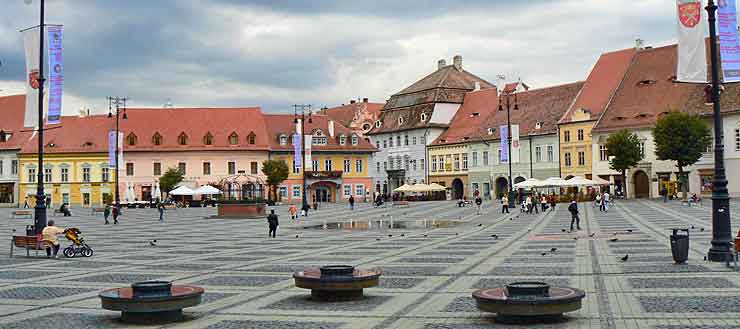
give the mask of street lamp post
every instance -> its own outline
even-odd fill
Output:
[[[312,119],[311,104],[301,104],[299,105],[293,105],[294,109],[294,122],[297,126],[299,123],[299,117],[300,119],[300,127],[301,149],[301,161],[303,162],[300,167],[301,167],[302,177],[302,209],[308,205],[307,194],[308,194],[306,182],[306,173],[307,167],[305,156],[305,134],[306,112],[308,115],[308,123],[312,123]],[[294,158],[294,167],[296,164]]]
[[[708,253],[708,260],[717,262],[728,261],[731,256],[731,222],[729,202],[728,183],[725,172],[724,159],[723,128],[720,107],[720,90],[718,57],[716,28],[715,24],[717,7],[713,0],[709,0],[706,8],[708,15],[710,38],[711,72],[711,96],[713,104],[715,146],[714,151],[714,176],[712,184],[712,237],[711,246]]]
[[[37,183],[37,189],[34,222],[34,230],[35,234],[40,234],[47,224],[47,219],[44,186],[43,160],[44,154],[44,112],[43,108],[44,98],[44,82],[45,80],[43,72],[44,56],[44,6],[44,0],[40,0],[39,46],[38,85],[38,158]],[[26,0],[27,5],[32,1]]]
[[[112,110],[114,105],[115,107],[115,171],[114,175],[115,179],[115,209],[120,213],[119,174],[119,147],[121,147],[119,144],[119,139],[118,137],[120,133],[119,122],[119,117],[122,117],[123,121],[127,119],[126,108],[126,97],[108,97],[109,105],[109,109],[108,118],[112,118],[113,116]],[[123,112],[122,116],[119,116],[120,109],[121,105],[123,108]]]
[[[511,96],[514,96],[514,101],[513,108],[516,112],[519,108],[517,98],[515,91],[506,92],[503,88],[499,96],[499,106],[498,110],[503,112],[503,98],[505,98],[506,109],[507,119],[507,146],[508,150],[507,154],[508,170],[508,182],[509,191],[508,193],[509,205],[511,208],[514,204],[514,196],[512,174],[512,141],[511,120],[510,116],[511,110]]]

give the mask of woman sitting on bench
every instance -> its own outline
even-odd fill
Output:
[[[52,255],[52,247],[53,249],[53,254],[54,258],[58,258],[58,253],[60,246],[57,235],[64,233],[64,229],[54,226],[55,224],[54,220],[49,220],[47,225],[42,231],[42,240],[47,244],[46,248],[47,258],[50,258]]]

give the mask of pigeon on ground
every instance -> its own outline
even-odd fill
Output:
[[[554,247],[550,249],[551,252],[555,252],[557,249],[558,248]]]
[[[615,242],[618,241],[618,238],[614,238],[610,239],[611,242]]]
[[[561,229],[562,232],[566,232],[566,229]]]
[[[707,261],[707,256],[704,256],[703,259],[705,261]]]
[[[299,238],[299,235],[297,234],[294,236],[297,238]]]
[[[704,228],[700,228],[700,232],[701,230],[702,232],[706,230]]]
[[[548,255],[546,254],[548,253],[544,252],[540,254],[543,256]]]
[[[422,236],[427,237],[428,237],[428,234],[425,234]]]
[[[392,237],[394,235],[390,234],[389,233],[388,237]]]
[[[498,235],[494,234],[490,236],[494,238],[494,239],[498,239]]]
[[[459,235],[460,234],[456,232],[455,235]]]
[[[380,238],[376,238],[376,241],[381,241],[381,239]]]
[[[691,225],[691,229],[695,229],[695,226],[693,225]]]
[[[632,229],[627,229],[626,231],[630,233],[634,232],[633,231]]]
[[[590,237],[594,237],[595,235],[595,233],[592,233],[588,236]]]
[[[482,223],[478,224],[477,226],[481,227],[482,225]]]
[[[156,239],[149,242],[150,246],[157,246],[157,240]]]
[[[399,236],[404,237],[405,237],[405,234],[402,234]]]
[[[578,240],[578,238],[576,237],[574,237],[573,240]]]
[[[627,253],[624,257],[623,257],[619,259],[623,262],[626,262],[628,260],[629,256]]]

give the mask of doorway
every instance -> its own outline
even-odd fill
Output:
[[[495,192],[497,196],[498,200],[499,199],[505,194],[508,192],[508,183],[507,179],[503,177],[500,177],[496,179],[495,184],[496,191]]]
[[[649,178],[644,171],[636,171],[633,177],[634,185],[634,190],[635,198],[650,198],[650,183]]]
[[[453,180],[452,185],[453,195],[454,199],[462,199],[464,194],[464,185],[462,181],[458,178],[457,178]]]
[[[332,202],[330,201],[331,197],[331,193],[330,190],[326,187],[316,187],[314,190],[314,200],[318,202]]]

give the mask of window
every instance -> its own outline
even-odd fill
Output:
[[[69,181],[69,168],[62,167],[61,170],[61,182],[65,183]],[[106,169],[108,168],[103,168]]]
[[[580,166],[584,166],[585,164],[585,152],[583,151],[579,151],[578,154],[578,165]]]
[[[488,166],[489,164],[489,153],[488,151],[484,151],[482,154],[483,162],[483,166]]]
[[[351,161],[347,159],[343,160],[343,172],[346,173],[350,173],[351,171]]]
[[[414,136],[412,138],[412,145],[416,145],[417,143],[417,138],[418,137]]]
[[[296,198],[300,198],[301,196],[301,185],[292,185],[292,195],[294,199]]]
[[[548,162],[553,162],[554,160],[554,149],[553,145],[548,145],[547,148],[547,158]]]
[[[356,184],[355,187],[355,195],[358,196],[365,196],[365,188],[363,184]]]
[[[542,147],[540,146],[536,146],[535,149],[535,162],[541,162],[542,160]]]
[[[566,167],[570,167],[571,165],[571,154],[570,152],[566,152],[565,154],[564,152],[564,163]]]
[[[599,145],[600,161],[607,161],[608,159],[608,153],[607,149],[605,145]]]
[[[416,171],[417,169],[417,164],[416,160],[411,160],[411,167],[413,171]]]
[[[184,132],[180,132],[182,133],[178,136],[178,144],[181,145],[187,145],[188,143],[188,137]]]
[[[443,172],[445,171],[445,159],[443,156],[439,156],[438,159],[438,171]]]
[[[401,145],[401,137],[402,136],[398,135],[396,137],[396,146],[400,147]]]
[[[570,142],[570,132],[569,130],[565,130],[564,133],[564,142]]]
[[[361,173],[364,171],[363,164],[363,160],[361,159],[357,159],[355,162],[355,172],[357,173]]]
[[[203,162],[202,167],[203,165],[203,175],[211,175],[211,163],[209,162]]]
[[[404,135],[404,145],[407,146],[409,145],[409,137],[408,135]]]
[[[136,145],[137,143],[137,137],[134,133],[130,133],[127,137],[127,145],[132,146]]]
[[[404,157],[404,167],[406,171],[409,171],[410,167],[410,162],[409,157],[410,156],[406,155]]]
[[[424,145],[426,144],[426,135],[423,135],[419,138],[421,138],[421,144]]]
[[[478,165],[478,153],[479,152],[476,151],[472,152],[472,160],[471,167],[477,167]]]
[[[736,151],[740,151],[740,128],[736,128],[735,131],[735,141],[736,145],[735,149]]]
[[[287,136],[283,135],[281,135],[279,139],[280,145],[287,145]]]
[[[253,161],[254,162],[250,162],[250,170],[251,174],[255,175],[258,174],[258,163]]]
[[[584,130],[582,129],[578,129],[577,132],[577,137],[579,141],[583,141],[584,139]]]
[[[424,122],[425,122],[427,118],[427,114],[426,113],[422,113],[420,116],[421,121]]]
[[[391,146],[391,149],[394,145],[394,140],[392,136],[390,136],[388,140],[388,144],[390,148]]]
[[[52,168],[44,168],[44,182],[47,183],[52,182]]]
[[[248,140],[248,144],[252,145],[256,144],[256,134],[252,132],[251,131],[247,138]]]
[[[381,164],[382,163],[378,162],[376,164],[376,172],[380,172],[381,170]]]
[[[640,142],[640,154],[643,159],[645,156],[645,142],[644,140]],[[711,142],[708,147],[708,151],[706,152],[711,152],[712,144]]]
[[[109,168],[108,167],[105,167],[101,168],[101,181],[104,182],[109,182],[110,180]]]
[[[459,154],[455,154],[454,157],[454,169],[455,171],[459,171],[460,169],[460,156]]]
[[[18,160],[11,160],[11,175],[17,175],[18,173]]]
[[[345,145],[346,143],[346,137],[345,135],[341,135],[339,138],[339,141],[340,145]]]
[[[153,135],[152,140],[152,144],[157,146],[162,144],[162,136],[157,132]]]
[[[288,190],[287,186],[279,186],[279,194],[280,198],[287,198],[288,196]]]
[[[325,159],[324,170],[328,171],[332,171],[333,169],[333,160],[331,159]]]
[[[134,163],[126,163],[126,176],[134,176]]]
[[[359,141],[359,139],[357,135],[352,135],[351,140],[352,145],[357,145]]]
[[[230,161],[226,163],[228,164],[227,165],[228,175],[235,175],[236,173],[236,164],[234,161]]]
[[[402,116],[398,118],[398,124],[401,125],[404,123],[404,119]]]
[[[312,171],[319,171],[320,167],[319,169],[319,161],[317,160],[312,160]]]
[[[34,168],[29,168],[28,171],[28,182],[31,183],[35,183],[36,181],[36,169]]]
[[[425,170],[425,159],[421,158],[423,159],[418,160],[420,161],[420,168],[422,171]]]
[[[298,174],[299,173],[301,168],[301,164],[299,163],[294,159],[293,162],[292,171],[294,174]]]
[[[182,175],[185,175],[187,173],[186,168],[187,170],[186,163],[182,162],[179,162],[178,165],[178,169]]]
[[[376,148],[380,149],[381,147],[380,141],[376,141]]]
[[[438,156],[435,155],[431,156],[431,162],[432,166],[431,168],[431,172],[436,172],[437,170],[437,157]]]
[[[383,140],[383,148],[387,148],[388,147],[387,142],[386,140]]]
[[[83,177],[83,182],[90,182],[90,168],[88,167],[84,167],[83,169],[82,167]]]
[[[343,194],[345,198],[349,198],[351,195],[352,190],[352,186],[348,184],[344,184],[346,185],[343,185]]]
[[[387,170],[387,161],[384,161],[383,164],[383,170]]]
[[[396,158],[396,161],[397,169],[402,169],[402,160],[400,156]]]
[[[153,165],[153,174],[154,176],[158,176],[162,175],[162,166],[160,162],[154,162]]]
[[[376,128],[380,128],[382,126],[382,122],[379,120],[375,122],[375,126]]]
[[[206,145],[212,145],[213,143],[213,136],[209,131],[203,138],[203,144]]]
[[[3,160],[0,160],[0,176],[4,175],[4,164]]]
[[[468,170],[468,155],[467,153],[463,153],[462,156],[462,169],[465,170],[463,171]]]
[[[499,149],[497,151],[497,159],[498,163],[503,163],[502,156],[502,151],[503,150]]]
[[[312,145],[326,145],[327,143],[327,137],[323,135],[323,133],[320,129],[316,129],[313,135],[312,140]]]
[[[232,145],[238,145],[239,138],[237,133],[233,132],[229,135],[228,140],[229,138],[229,144]]]
[[[82,193],[83,199],[83,206],[90,206],[91,199],[90,194],[91,193]]]

